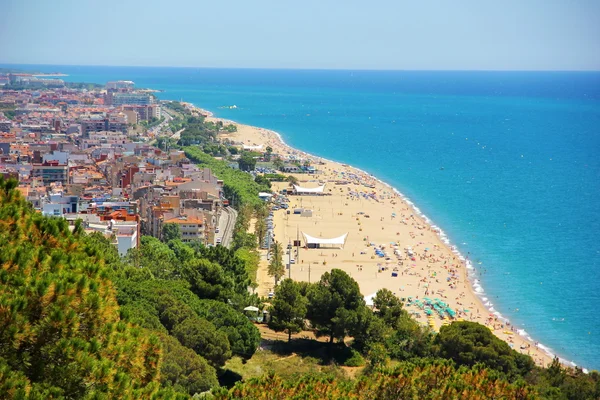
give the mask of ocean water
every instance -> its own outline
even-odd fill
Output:
[[[71,75],[66,80],[102,83],[117,79],[134,80],[138,86],[165,90],[158,97],[192,102],[222,117],[275,130],[292,146],[319,156],[355,165],[387,182],[409,197],[427,217],[443,229],[455,246],[471,261],[483,295],[494,309],[564,359],[590,369],[600,368],[600,73],[568,72],[441,72],[253,70],[174,68],[45,66],[3,66],[44,71],[59,71]],[[222,108],[236,104],[236,109]]]

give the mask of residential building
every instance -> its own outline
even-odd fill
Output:
[[[81,133],[84,138],[88,138],[91,132],[99,132],[103,131],[118,132],[127,133],[127,119],[124,114],[123,118],[93,118],[87,119],[80,121],[81,125]]]
[[[63,216],[70,213],[78,213],[79,196],[65,196],[61,194],[56,195],[50,195],[46,202],[42,202],[42,214],[48,216]]]
[[[180,229],[182,241],[187,242],[198,241],[204,243],[204,225],[202,220],[199,216],[195,217],[189,217],[186,215],[181,215],[183,216],[174,217],[163,221],[163,227],[165,223],[166,224],[173,223],[178,225]]]
[[[64,185],[66,185],[68,180],[68,165],[61,164],[57,161],[50,161],[39,164],[33,164],[31,172],[31,178],[41,177],[44,185],[47,186],[54,182],[59,182]]]
[[[125,112],[132,111],[137,113],[139,120],[148,121],[152,120],[153,118],[160,119],[161,117],[161,108],[160,104],[148,104],[144,105],[133,104],[129,105],[124,105],[123,108]]]

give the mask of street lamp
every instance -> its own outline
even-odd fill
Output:
[[[291,252],[292,246],[291,242],[288,242],[287,248],[288,250],[288,276],[291,280]]]

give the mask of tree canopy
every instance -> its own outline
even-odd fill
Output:
[[[318,283],[310,288],[308,294],[309,305],[308,306],[307,315],[319,335],[329,336],[332,343],[334,339],[342,340],[353,331],[356,326],[359,314],[363,311],[365,304],[363,297],[356,281],[345,272],[338,269],[332,269],[331,272],[325,272]]]
[[[163,226],[162,231],[162,235],[163,241],[167,242],[171,240],[180,240],[182,236],[180,228],[178,224],[172,223],[168,223]]]
[[[238,160],[239,167],[241,171],[253,171],[255,168],[256,164],[256,160],[253,154],[249,152],[243,152]]]
[[[462,365],[472,366],[476,364],[481,363],[493,369],[499,370],[512,377],[524,375],[534,367],[533,360],[529,357],[511,349],[508,344],[492,334],[488,328],[480,324],[466,321],[452,323],[441,328],[439,334],[435,336],[434,344],[439,347],[438,353],[440,357],[451,359]]]
[[[296,282],[290,279],[285,279],[275,288],[275,296],[270,312],[269,327],[277,332],[284,331],[288,334],[288,341],[291,340],[291,335],[301,331],[305,327],[304,320],[306,314],[307,298],[301,294],[300,287]]]
[[[275,243],[271,246],[270,251],[270,257],[268,269],[268,274],[275,279],[275,284],[277,284],[281,278],[285,273],[285,268],[283,262],[283,252],[282,243],[275,241]]]

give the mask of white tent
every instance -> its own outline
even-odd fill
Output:
[[[294,185],[295,192],[298,194],[323,194],[325,185],[320,186],[315,188],[309,188],[301,187],[297,185]]]
[[[254,306],[249,306],[244,308],[244,311],[249,311],[258,312],[259,310],[260,309]]]
[[[344,245],[347,238],[348,233],[345,234],[339,237],[333,238],[316,238],[309,235],[303,232],[302,233],[306,242],[306,246],[310,248],[335,247],[343,248]]]
[[[376,297],[376,293],[373,293],[373,294],[366,296],[364,296],[364,298],[366,305],[370,307],[374,307],[374,298]]]

